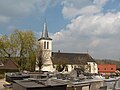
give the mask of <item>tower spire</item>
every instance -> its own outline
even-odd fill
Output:
[[[41,37],[42,38],[38,39],[38,41],[41,40],[42,39],[47,40],[51,40],[53,39],[49,38],[48,31],[47,32],[47,27],[46,18],[44,18],[44,26]]]
[[[46,18],[44,18],[44,26],[41,38],[49,38],[47,29]]]

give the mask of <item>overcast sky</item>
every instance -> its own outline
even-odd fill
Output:
[[[9,35],[11,33],[16,29],[23,30],[32,30],[39,39],[40,35],[40,34],[43,29],[44,17],[46,17],[47,22],[47,26],[49,34],[49,35],[53,40],[53,51],[61,50],[61,52],[67,52],[71,53],[73,52],[80,53],[84,53],[89,52],[89,53],[93,58],[104,59],[104,58],[109,59],[120,59],[120,0],[0,0],[0,35],[5,35],[5,34]]]

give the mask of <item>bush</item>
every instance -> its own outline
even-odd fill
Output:
[[[4,78],[4,74],[0,74],[0,79],[3,79]]]
[[[109,75],[105,75],[105,79],[109,79]]]
[[[118,72],[116,72],[116,75],[117,77],[120,76],[120,73]]]

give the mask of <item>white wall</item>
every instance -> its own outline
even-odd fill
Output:
[[[91,72],[89,73],[98,73],[98,71],[97,64],[94,62],[88,62],[88,66],[89,64],[91,68],[90,69]]]
[[[41,47],[42,52],[43,62],[42,69],[40,70],[45,71],[49,71],[53,72],[54,71],[53,64],[51,59],[52,53],[52,40],[45,40],[43,39],[38,42]],[[44,47],[44,42],[46,42],[46,46],[45,44],[46,48],[44,48]],[[48,48],[49,47],[48,49],[47,47],[47,41],[49,44]]]

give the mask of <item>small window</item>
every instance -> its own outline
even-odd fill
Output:
[[[106,68],[103,69],[106,70]]]
[[[100,70],[99,67],[98,70]]]
[[[110,69],[113,70],[113,68]]]
[[[47,42],[47,49],[49,49],[49,42]]]
[[[44,42],[44,49],[46,49],[46,42]]]

